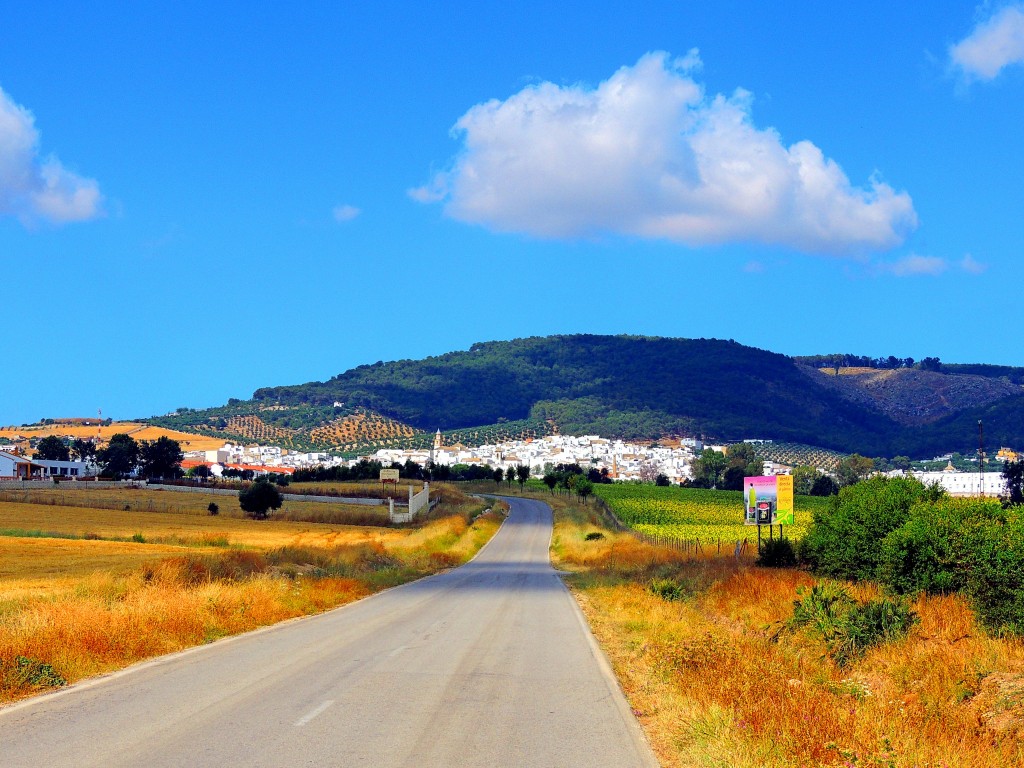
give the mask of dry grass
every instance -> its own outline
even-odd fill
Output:
[[[0,488],[0,507],[5,503],[24,503],[114,511],[172,513],[182,515],[207,516],[210,502],[218,504],[221,517],[244,517],[235,495],[165,490],[143,487],[91,488],[89,483],[63,483],[59,485],[40,485],[29,488]],[[382,506],[351,505],[289,500],[273,516],[286,520],[325,523],[379,525],[387,523],[387,509]]]
[[[149,542],[165,542],[208,547],[211,539],[224,541],[224,546],[229,544],[263,548],[296,544],[319,546],[333,546],[355,540],[385,540],[402,535],[396,530],[380,527],[362,527],[273,520],[256,522],[242,517],[211,516],[204,510],[202,514],[127,511],[0,502],[0,532],[43,532],[83,538],[93,534],[103,539],[129,539],[139,533]]]
[[[1019,640],[991,638],[979,628],[969,607],[958,597],[921,598],[914,606],[921,620],[904,641],[876,647],[852,665],[840,669],[827,656],[821,642],[802,633],[782,633],[776,641],[771,637],[791,612],[797,589],[815,582],[803,571],[760,569],[725,556],[688,560],[681,554],[635,542],[631,536],[600,529],[594,514],[568,505],[558,512],[553,552],[559,567],[575,572],[568,579],[664,766],[849,766],[1002,768],[1024,763],[1024,646]],[[684,599],[669,602],[646,588],[654,578],[668,578],[681,585]],[[872,586],[854,588],[860,598],[874,595]],[[600,531],[605,538],[587,542],[585,534]]]
[[[141,533],[146,543],[0,536],[0,703],[30,695],[63,680],[70,682],[147,658],[293,617],[325,610],[393,585],[463,563],[498,530],[501,514],[478,515],[485,503],[463,497],[449,512],[418,527],[392,529],[317,525],[166,513],[141,513],[17,504],[0,504],[1,525],[28,531],[87,528],[97,534],[119,535]],[[148,543],[171,540],[177,545]]]

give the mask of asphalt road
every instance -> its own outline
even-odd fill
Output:
[[[503,528],[473,562],[450,572],[400,587],[336,610],[159,659],[0,710],[0,767],[104,766],[190,766],[404,766],[426,768],[526,766],[626,768],[657,765],[576,604],[548,562],[551,510],[542,502],[517,499]]]

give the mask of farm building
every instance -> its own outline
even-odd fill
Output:
[[[69,461],[41,460],[30,459],[10,453],[0,451],[0,479],[44,479],[53,477],[75,479],[89,475],[95,474],[95,467],[85,462]]]

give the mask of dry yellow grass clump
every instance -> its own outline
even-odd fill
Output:
[[[913,606],[921,619],[904,640],[871,648],[861,659],[840,668],[827,655],[823,642],[801,631],[778,631],[791,614],[798,587],[815,584],[813,576],[798,570],[761,569],[725,556],[697,559],[637,542],[631,536],[602,529],[596,518],[570,508],[560,513],[553,548],[559,566],[574,573],[568,579],[664,766],[731,766],[757,768],[792,766],[846,766],[1002,768],[1024,764],[1024,646],[1018,639],[990,637],[980,628],[967,604],[959,597],[921,597]],[[666,600],[648,587],[657,578],[679,585],[679,599]],[[859,598],[875,596],[873,586],[850,587]],[[587,541],[587,533],[601,533],[604,538]]]
[[[285,619],[328,609],[387,587],[465,562],[492,536],[503,518],[500,514],[478,515],[486,504],[461,495],[457,504],[441,505],[439,516],[417,527],[396,529],[237,519],[186,514],[130,512],[24,504],[0,504],[0,587],[0,703],[148,658]],[[88,531],[89,538],[64,539],[42,536],[59,531],[66,536]],[[135,540],[111,541],[92,537],[125,537]]]

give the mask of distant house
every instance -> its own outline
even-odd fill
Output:
[[[33,476],[37,476],[44,478],[57,477],[61,478],[74,479],[94,474],[94,466],[86,462],[72,461],[40,460],[32,460]]]
[[[31,477],[32,462],[26,458],[6,452],[0,452],[0,479],[26,479]]]
[[[85,462],[30,459],[10,453],[0,451],[0,479],[29,479],[60,478],[75,479],[92,474],[93,466]]]

